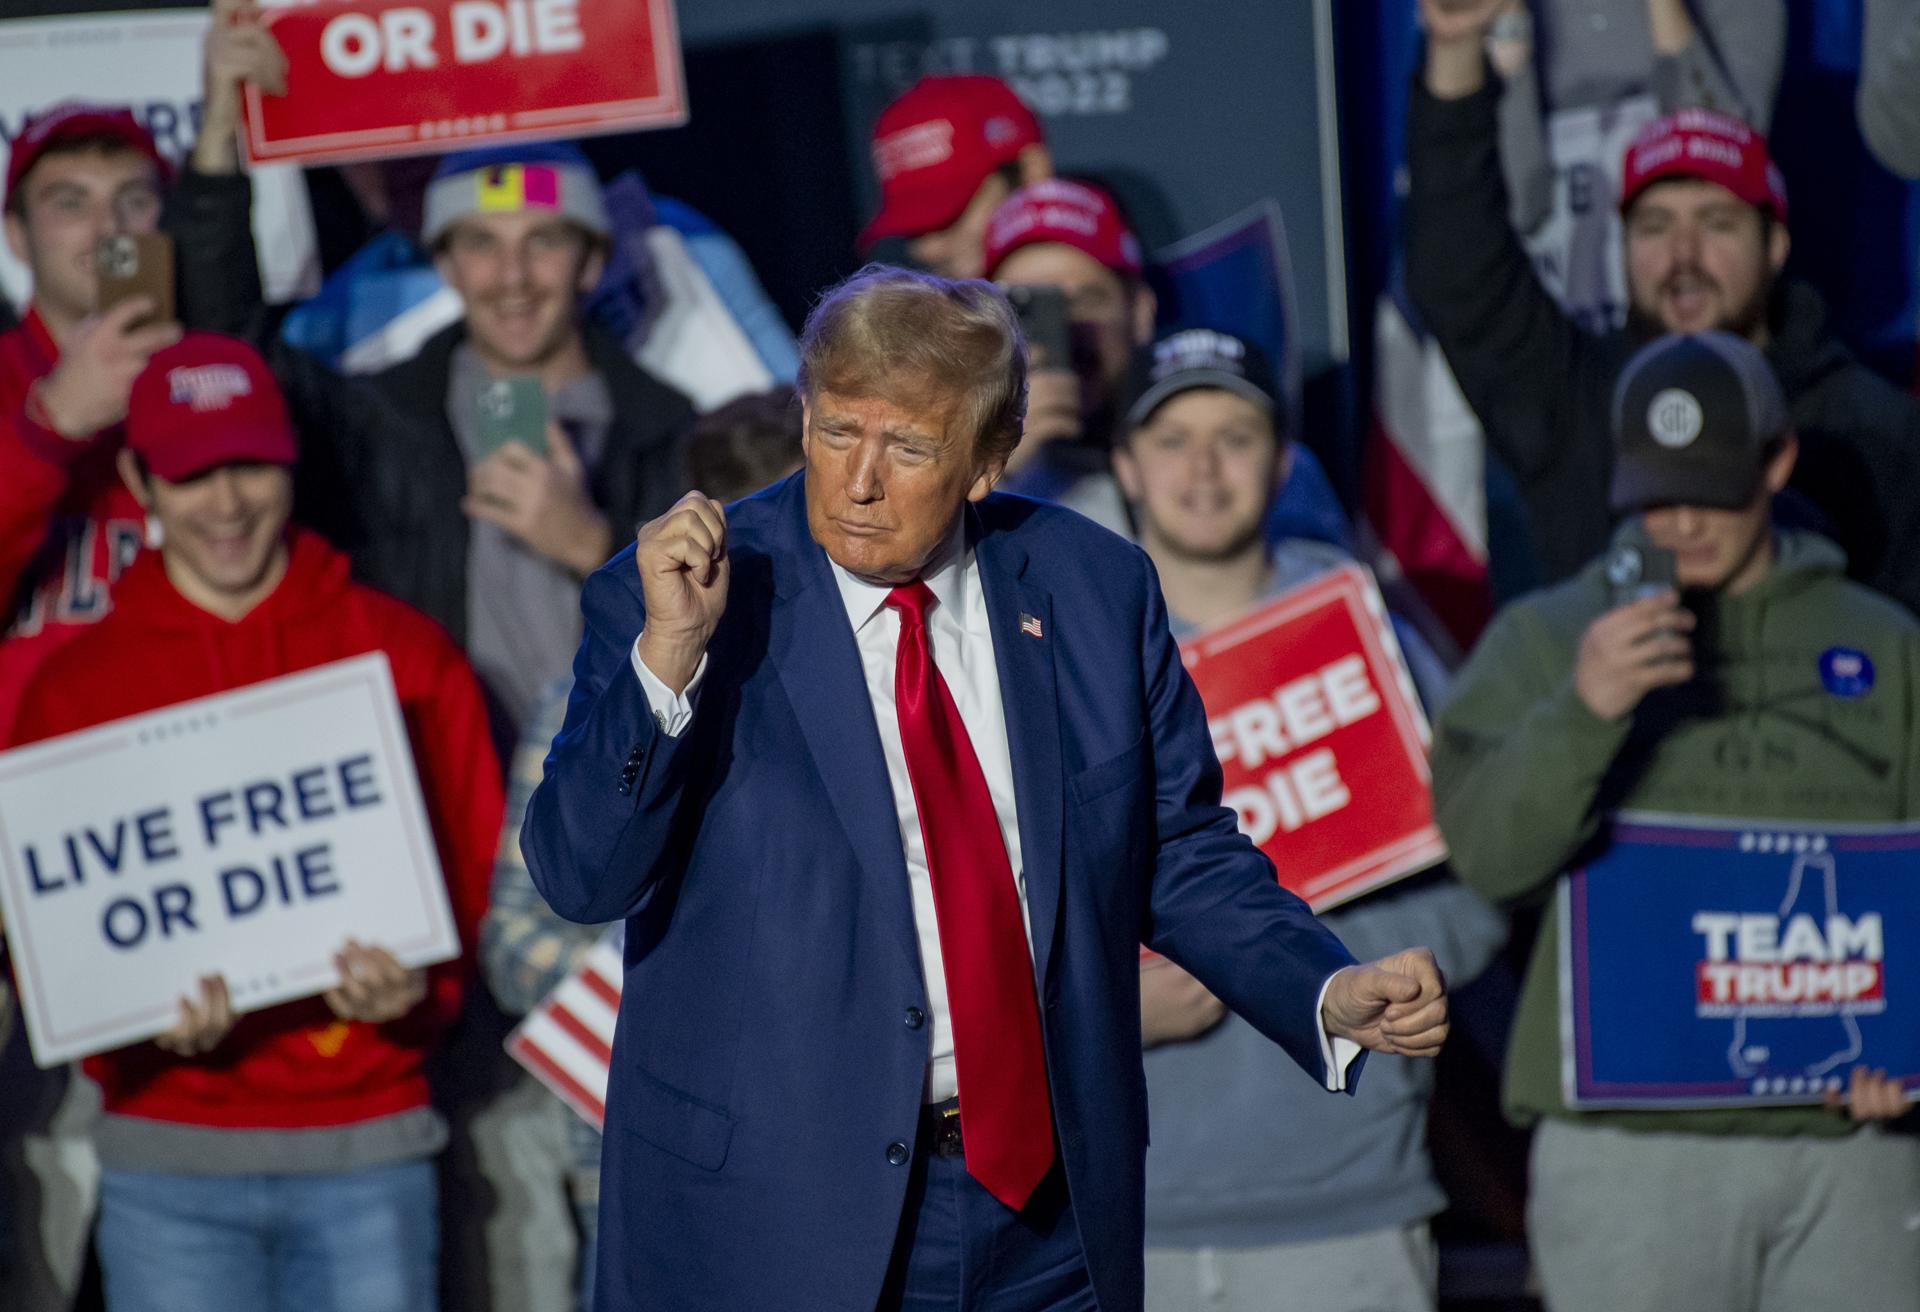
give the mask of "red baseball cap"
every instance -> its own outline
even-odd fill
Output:
[[[130,149],[153,161],[164,182],[172,173],[169,165],[159,152],[151,134],[139,124],[129,109],[68,100],[28,119],[19,134],[12,140],[6,175],[5,198],[10,206],[19,182],[48,149],[65,142],[84,137],[103,136],[118,138]]]
[[[1784,223],[1787,217],[1787,194],[1783,176],[1772,162],[1764,135],[1739,119],[1713,110],[1690,107],[1652,122],[1634,140],[1624,155],[1620,207],[1623,212],[1641,192],[1656,181],[1671,178],[1692,178],[1719,184],[1750,205],[1770,213],[1776,221]]]
[[[876,123],[870,150],[882,193],[879,211],[858,238],[862,251],[883,238],[914,236],[950,225],[965,209],[992,170],[1014,159],[1021,149],[1044,140],[1038,121],[1010,88],[998,78],[983,75],[925,76],[885,108]]]
[[[298,448],[283,396],[263,358],[246,342],[214,334],[190,332],[174,345],[154,354],[132,388],[127,423],[127,447],[140,457],[151,472],[171,484],[185,481],[221,465],[233,463],[294,464]]]
[[[1126,225],[1113,198],[1102,189],[1080,182],[1057,178],[1038,181],[1016,191],[991,215],[984,242],[985,271],[990,278],[1003,259],[1019,248],[1037,243],[1056,242],[1078,249],[1112,271],[1137,278],[1144,268],[1138,240]]]

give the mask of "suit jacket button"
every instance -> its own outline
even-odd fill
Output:
[[[910,1151],[905,1143],[896,1141],[887,1145],[886,1156],[889,1163],[898,1166],[906,1164],[910,1158]]]
[[[904,1017],[905,1025],[911,1030],[920,1030],[924,1024],[926,1017],[922,1009],[915,1006],[910,1006],[905,1010]]]

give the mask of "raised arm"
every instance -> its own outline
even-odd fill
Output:
[[[731,568],[727,559],[724,513],[716,502],[691,492],[666,514],[642,527],[634,544],[589,577],[583,592],[585,630],[564,725],[547,760],[546,775],[529,803],[520,841],[535,885],[559,915],[579,923],[601,923],[633,915],[674,867],[670,835],[684,789],[691,755],[688,742],[700,726],[683,723],[704,668],[705,650],[725,608]]]
[[[1561,459],[1573,418],[1566,412],[1570,381],[1593,346],[1542,286],[1510,222],[1508,194],[1499,156],[1499,95],[1484,54],[1486,29],[1501,6],[1498,0],[1420,0],[1428,40],[1424,66],[1410,94],[1407,150],[1411,189],[1401,215],[1408,292],[1424,325],[1441,347],[1492,448],[1527,482],[1546,472]]]

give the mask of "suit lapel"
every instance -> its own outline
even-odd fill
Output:
[[[879,900],[882,920],[896,928],[898,943],[919,974],[919,954],[901,838],[895,815],[891,785],[854,637],[825,556],[806,530],[803,479],[795,478],[788,492],[791,503],[775,553],[775,596],[770,616],[769,653],[833,808],[865,876],[865,896]]]
[[[988,613],[1011,757],[1029,915],[1034,946],[1036,978],[1045,983],[1058,918],[1062,886],[1063,774],[1054,654],[1054,622],[1049,591],[1027,576],[1029,558],[1007,532],[981,528],[981,517],[975,514],[975,553]],[[1037,620],[1038,634],[1023,625]]]

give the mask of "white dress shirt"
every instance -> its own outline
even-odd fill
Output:
[[[899,613],[884,603],[892,587],[866,583],[829,561],[855,640],[884,755],[909,878],[911,899],[926,988],[932,1047],[923,1096],[931,1104],[957,1094],[950,1011],[930,872],[895,706],[895,670],[900,627]],[[1030,941],[1031,934],[1012,766],[991,629],[973,550],[966,548],[957,524],[955,534],[924,581],[937,599],[925,618],[934,663],[953,697],[988,785]],[[641,661],[637,639],[630,658],[661,731],[677,737],[691,721],[698,688],[707,667],[704,655],[685,691],[675,696]],[[1314,1006],[1329,1090],[1343,1090],[1350,1061],[1361,1049],[1350,1040],[1329,1038],[1318,1018],[1326,990],[1324,983]]]

